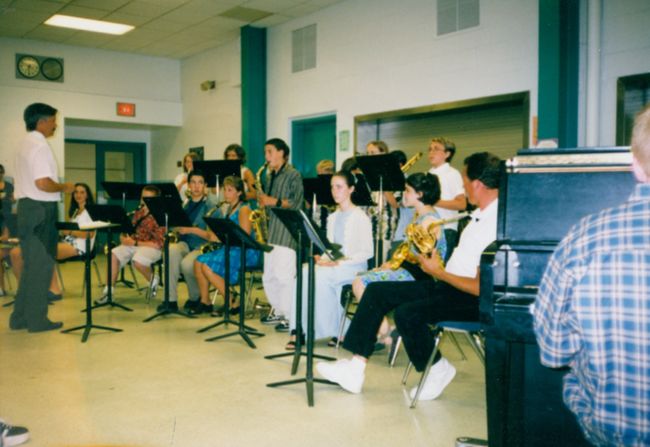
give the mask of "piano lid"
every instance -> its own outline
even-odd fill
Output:
[[[506,161],[506,170],[510,172],[576,172],[631,171],[632,156],[629,147],[598,147],[596,148],[570,148],[550,150],[546,148],[541,149],[533,148],[520,150],[516,156]]]
[[[628,148],[574,148],[576,149],[549,150],[527,149],[519,151],[517,156],[507,161],[500,189],[498,226],[497,237],[499,241],[560,241],[572,226],[586,215],[623,203],[634,189],[635,180],[631,170],[631,154]]]

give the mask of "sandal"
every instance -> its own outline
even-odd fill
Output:
[[[332,347],[336,347],[338,342],[338,344],[342,344],[343,343],[343,339],[339,341],[337,337],[333,337],[328,341],[327,346]]]
[[[292,339],[288,340],[290,341],[285,345],[285,350],[290,351],[295,351],[296,345],[296,339],[295,341],[296,336],[296,332],[297,331],[293,330],[290,333],[290,337],[294,339]],[[301,345],[305,345],[305,336],[306,335],[302,334],[300,339],[301,341]]]

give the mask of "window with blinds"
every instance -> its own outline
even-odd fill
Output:
[[[619,78],[617,84],[617,125],[616,144],[619,146],[626,146],[630,145],[633,126],[635,117],[637,113],[650,103],[650,74],[646,73],[645,74],[628,76]]]
[[[365,146],[368,141],[379,139],[385,141],[391,150],[403,150],[409,158],[421,150],[425,155],[416,164],[410,172],[422,172],[430,169],[426,155],[430,140],[435,137],[445,137],[455,142],[457,151],[452,163],[457,168],[461,167],[464,158],[472,153],[480,151],[489,151],[504,159],[514,156],[519,149],[528,146],[528,129],[529,115],[528,92],[449,104],[436,105],[425,108],[404,110],[360,117],[356,118],[356,147],[359,153],[365,153]]]

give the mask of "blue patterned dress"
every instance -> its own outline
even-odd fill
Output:
[[[413,281],[416,279],[405,267],[399,267],[397,270],[387,269],[374,270],[367,272],[360,276],[361,280],[366,287],[370,282],[385,281]],[[442,232],[437,242],[436,250],[439,254],[441,259],[445,259],[447,248],[444,232]],[[441,218],[435,210],[416,217],[415,224],[420,225],[426,218],[431,217],[437,220]],[[413,253],[417,253],[417,252],[411,243],[410,248]]]
[[[197,257],[197,261],[206,265],[216,274],[225,279],[225,246],[220,246],[219,248],[211,252],[203,254]],[[235,284],[238,280],[239,274],[241,247],[237,246],[231,246],[229,264],[230,264],[229,279],[230,284]],[[260,261],[260,251],[246,248],[246,267],[254,267],[258,265]],[[240,207],[227,218],[239,225],[239,213]],[[254,238],[254,231],[250,234]]]

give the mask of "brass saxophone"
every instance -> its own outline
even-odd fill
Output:
[[[431,255],[436,248],[437,244],[436,228],[442,225],[460,220],[468,216],[468,213],[459,213],[457,216],[446,219],[440,219],[432,222],[425,228],[414,223],[410,223],[405,230],[406,240],[398,246],[390,260],[388,261],[391,269],[395,270],[401,266],[402,262],[407,261],[416,264],[418,263],[416,255],[410,250],[410,244],[413,244],[418,253],[426,255]],[[442,266],[442,259],[440,261]]]
[[[268,217],[264,207],[259,206],[256,210],[252,211],[249,217],[250,222],[252,223],[255,230],[256,241],[264,245],[268,240]],[[257,171],[255,177],[255,189],[259,192],[264,192],[263,189],[261,179],[262,172],[268,167],[268,163],[264,163]]]
[[[404,165],[401,166],[401,171],[404,173],[411,169],[412,166],[421,158],[423,154],[422,152],[418,152],[409,159],[407,161]]]

